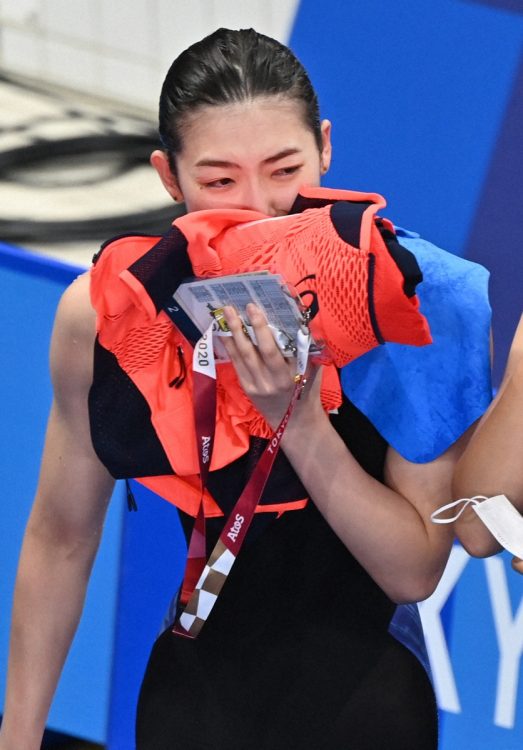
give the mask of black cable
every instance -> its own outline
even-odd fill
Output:
[[[75,175],[75,187],[95,184],[101,182],[100,177],[81,177],[82,157],[89,156],[92,163],[99,163],[105,168],[103,180],[114,178],[140,165],[147,164],[152,150],[158,146],[158,140],[155,134],[143,135],[107,133],[56,140],[44,139],[36,139],[30,144],[14,148],[0,153],[0,180],[44,188],[62,187],[63,183],[55,178],[46,178],[45,171],[53,173],[53,168],[67,166],[71,167],[78,166],[78,171]],[[31,176],[36,168],[38,172],[37,178]]]
[[[46,221],[26,219],[12,220],[6,220],[0,219],[0,240],[17,244],[57,243],[92,239],[100,241],[116,235],[125,234],[147,234],[160,235],[167,231],[173,220],[186,212],[183,204],[172,204],[167,207],[117,216],[78,220],[58,221]]]
[[[101,133],[59,139],[34,136],[29,143],[0,152],[0,180],[42,189],[66,189],[74,174],[74,187],[85,187],[112,179],[143,165],[148,165],[151,151],[159,146],[157,133],[149,123],[142,119],[131,117],[131,129],[135,123],[137,133],[121,133],[122,122],[115,116],[86,112],[64,105],[62,110],[55,115],[46,115],[33,121],[0,129],[0,135],[13,134],[29,135],[41,125],[84,120],[100,129]],[[171,202],[159,208],[111,216],[48,221],[26,217],[13,220],[0,217],[0,240],[21,244],[52,242],[58,243],[79,240],[102,239],[124,233],[163,234],[176,216],[185,211]],[[37,89],[31,85],[12,80],[6,74],[0,74],[1,81],[39,93],[63,106],[63,99]],[[82,169],[88,163],[90,171],[82,177]]]

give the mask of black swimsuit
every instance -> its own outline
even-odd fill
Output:
[[[437,746],[437,715],[434,695],[425,671],[413,654],[389,634],[388,628],[395,606],[346,549],[311,501],[305,510],[287,512],[277,520],[271,513],[256,516],[246,543],[209,618],[197,640],[186,640],[166,630],[154,645],[141,690],[137,718],[137,750],[382,750],[434,750]],[[357,460],[368,473],[381,481],[387,445],[364,416],[346,401],[331,421]],[[236,465],[213,473],[208,486],[222,509],[230,508],[241,490],[253,465],[248,455]],[[275,492],[286,486],[288,495],[301,497],[302,488],[282,453],[268,491]],[[213,545],[223,519],[209,521],[209,546]],[[164,456],[148,454],[150,474],[156,461],[165,472]],[[132,450],[127,444],[126,457],[132,477]],[[90,399],[92,419],[96,409],[96,388]],[[105,434],[104,456],[110,454],[111,439]],[[100,430],[92,430],[95,447]],[[260,452],[255,440],[252,452]]]

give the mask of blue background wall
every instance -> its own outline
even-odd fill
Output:
[[[134,744],[134,716],[139,687],[150,649],[181,576],[185,545],[176,510],[152,493],[132,483],[139,508],[138,513],[126,513],[125,487],[117,484],[110,507],[103,538],[89,587],[85,610],[50,713],[48,725],[52,729],[109,745],[112,750],[130,750]],[[51,395],[48,365],[48,348],[56,306],[65,287],[83,270],[20,250],[0,243],[0,331],[2,415],[0,422],[0,484],[2,495],[2,511],[0,515],[0,716],[4,699],[11,603],[19,551],[38,478],[39,465]],[[70,490],[73,503],[75,490],[73,485]]]
[[[2,511],[0,518],[0,708],[3,704],[11,601],[18,556],[24,528],[31,507],[38,476],[40,457],[51,396],[48,366],[48,348],[54,312],[62,291],[77,275],[78,269],[0,245],[0,349],[2,360],[0,383],[2,414],[0,421],[0,484],[2,496]],[[106,735],[107,714],[106,707],[111,687],[111,659],[116,611],[115,592],[118,586],[122,503],[113,502],[108,516],[105,536],[90,584],[88,603],[48,721],[53,728],[102,741]],[[70,489],[72,503],[76,489],[73,485]]]
[[[139,512],[127,513],[123,489],[117,486],[88,595],[85,613],[66,667],[48,720],[51,728],[108,744],[109,750],[129,750],[133,747],[134,715],[140,682],[152,643],[180,579],[185,547],[175,508],[133,482]],[[484,561],[471,560],[457,544],[437,593],[421,607],[441,715],[441,750],[472,747],[476,750],[519,750],[523,725],[523,693],[521,660],[523,653],[523,577],[511,572],[508,554]],[[0,421],[0,480],[2,491],[0,562],[0,690],[4,686],[11,598],[19,547],[37,479],[38,465],[51,395],[47,370],[47,352],[54,311],[63,287],[76,275],[76,269],[0,245],[0,350],[4,352],[4,367],[0,369],[0,386],[3,397],[3,417]],[[0,691],[0,712],[4,696]]]
[[[306,66],[319,93],[322,114],[333,122],[334,158],[326,183],[332,186],[377,191],[388,199],[387,215],[398,224],[414,230],[444,248],[484,263],[491,270],[496,350],[496,380],[503,369],[508,343],[522,307],[523,263],[518,230],[523,204],[523,3],[515,0],[436,0],[368,0],[361,2],[338,0],[300,0],[290,44]]]
[[[518,230],[523,206],[523,3],[518,0],[369,0],[365,2],[302,0],[299,4],[290,43],[307,66],[320,95],[323,115],[334,121],[335,158],[326,185],[383,192],[389,201],[388,217],[452,251],[481,261],[491,269],[498,379],[503,367],[509,340],[522,306],[523,264]],[[51,714],[50,726],[127,750],[132,747],[132,718],[140,678],[148,651],[178,579],[183,546],[175,512],[155,497],[139,491],[137,514],[124,514],[122,493],[118,489],[89,594],[87,611]],[[522,651],[523,635],[523,579],[512,572],[506,555],[487,561],[470,561],[457,546],[439,592],[423,609],[442,715],[442,749],[507,750],[521,746],[523,723]],[[18,255],[2,247],[0,346],[3,354],[0,477],[3,495],[0,555],[0,675],[4,675],[10,601],[17,554],[34,487],[50,395],[47,371],[47,350],[53,312],[61,290],[77,271],[31,258],[26,266]],[[501,670],[510,655],[513,674]]]
[[[493,307],[495,383],[501,379],[509,344],[523,307],[523,257],[520,234],[523,205],[523,2],[516,0],[367,0],[363,3],[341,0],[300,0],[290,44],[307,67],[319,94],[322,114],[333,122],[333,164],[325,182],[331,186],[376,191],[388,198],[387,216],[398,224],[417,231],[440,246],[486,265],[491,272],[490,294]],[[508,555],[485,561],[473,561],[457,546],[439,593],[422,608],[441,710],[441,749],[508,750],[521,747],[523,732],[523,695],[521,658],[523,649],[523,581],[511,571]],[[504,669],[503,655],[512,662],[512,676]],[[439,611],[435,605],[447,586]]]

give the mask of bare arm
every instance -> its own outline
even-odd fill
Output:
[[[0,736],[0,750],[37,750],[40,745],[51,700],[81,613],[90,571],[98,546],[113,481],[94,453],[91,443],[87,410],[87,395],[92,375],[92,353],[94,337],[94,314],[90,307],[88,293],[88,278],[84,275],[64,293],[56,318],[51,348],[51,367],[54,390],[54,399],[48,425],[38,488],[26,530],[18,570],[13,609],[6,701]]]
[[[435,461],[425,464],[414,464],[405,460],[392,448],[388,449],[385,467],[385,485],[369,476],[355,460],[324,414],[314,419],[303,410],[290,425],[283,441],[284,450],[321,513],[347,547],[390,598],[397,602],[422,600],[431,594],[440,579],[450,551],[452,536],[448,529],[435,528],[430,519],[430,513],[450,496],[450,485],[453,466],[459,447],[455,446]]]
[[[461,446],[457,444],[435,461],[421,465],[409,463],[391,448],[388,452],[385,470],[385,485],[375,480],[360,467],[330,423],[320,404],[318,377],[312,387],[307,387],[294,412],[282,442],[282,447],[321,513],[336,533],[379,585],[395,601],[413,601],[425,598],[433,591],[443,571],[452,543],[452,530],[431,524],[430,513],[451,498],[451,477]],[[255,350],[242,332],[240,322],[233,312],[228,309],[226,318],[235,337],[227,345],[244,390],[273,427],[277,425],[288,403],[292,386],[293,366],[283,360],[260,313],[250,310],[249,317],[254,326],[259,347]]]
[[[453,485],[454,496],[463,498],[477,495],[490,496],[505,494],[519,511],[523,511],[523,316],[514,337],[503,383],[493,403],[480,422],[466,450],[457,465]],[[500,546],[471,508],[467,508],[456,523],[456,533],[470,554],[483,557],[500,551]]]

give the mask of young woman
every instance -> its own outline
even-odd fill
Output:
[[[457,465],[453,484],[455,497],[469,498],[478,495],[489,497],[504,494],[519,511],[523,513],[523,472],[522,467],[523,445],[523,316],[513,338],[505,375],[498,394],[478,426],[466,450]],[[500,551],[500,546],[470,506],[461,515],[455,524],[458,537],[470,554],[480,557],[486,557]],[[523,574],[523,561],[514,557],[513,568]]]
[[[141,750],[261,749],[436,748],[437,740],[436,704],[426,673],[413,654],[387,633],[396,603],[422,600],[433,591],[443,571],[452,542],[450,529],[430,523],[430,513],[451,497],[451,476],[461,448],[460,439],[434,460],[416,464],[402,457],[346,398],[336,416],[327,415],[320,402],[321,371],[313,372],[287,426],[276,486],[287,498],[311,496],[304,510],[265,515],[239,557],[205,627],[195,641],[165,632],[154,646],[138,705],[137,746]],[[167,474],[165,456],[147,417],[129,427],[136,414],[130,404],[115,432],[112,416],[94,415],[106,385],[95,355],[97,388],[92,392],[95,315],[89,298],[90,274],[72,283],[60,303],[52,340],[51,365],[54,390],[39,487],[23,544],[15,598],[6,708],[0,736],[0,750],[37,750],[50,702],[80,614],[90,570],[99,541],[114,478],[97,455],[104,453],[107,466],[121,453],[128,477]],[[253,209],[273,218],[289,212],[301,185],[317,186],[331,161],[331,123],[320,121],[316,96],[304,70],[288,48],[253,31],[218,31],[184,52],[170,67],[159,103],[162,147],[150,159],[170,195],[190,212],[213,208]],[[227,344],[240,386],[269,425],[275,428],[288,405],[294,385],[294,365],[283,358],[259,309],[249,311],[259,347],[246,339],[237,315],[230,309],[225,313],[233,336]],[[218,502],[228,506],[241,490],[259,445],[254,440],[244,459],[209,475],[209,486]],[[208,535],[218,534],[211,518]],[[126,382],[119,389],[125,401]],[[183,423],[171,427],[183,432]]]

